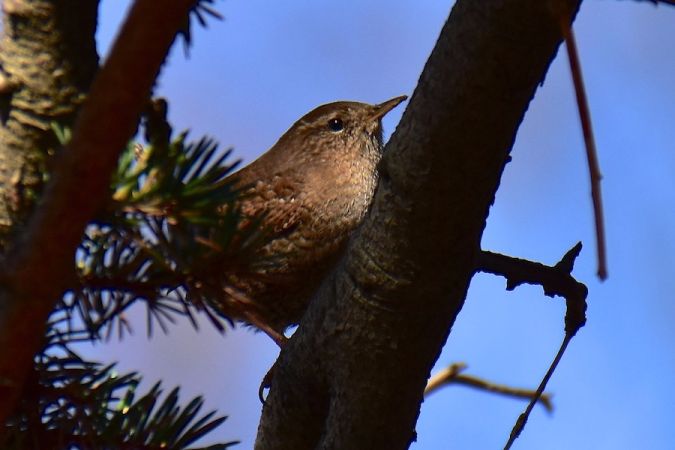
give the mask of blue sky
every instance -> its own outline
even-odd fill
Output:
[[[643,2],[585,1],[575,25],[603,175],[610,278],[601,284],[595,276],[595,249],[589,184],[582,140],[565,53],[561,51],[529,109],[519,133],[483,238],[484,248],[554,264],[579,239],[586,245],[573,273],[590,287],[588,323],[574,340],[549,386],[556,407],[552,416],[537,408],[515,449],[671,449],[675,440],[675,350],[675,275],[675,61],[672,44],[675,40],[675,9]],[[319,104],[341,99],[377,102],[411,92],[452,4],[444,1],[389,1],[359,2],[230,0],[216,3],[225,20],[195,31],[195,45],[188,60],[177,46],[159,80],[158,93],[170,99],[170,115],[176,129],[191,128],[194,139],[208,133],[248,162],[267,149],[296,119]],[[277,348],[262,334],[240,329],[221,337],[205,324],[198,333],[183,323],[167,334],[146,338],[143,309],[132,311],[135,335],[86,350],[90,356],[106,361],[119,360],[119,370],[140,370],[148,385],[161,377],[168,388],[181,384],[186,397],[205,394],[207,406],[231,417],[211,438],[242,441],[240,448],[251,448],[261,407],[257,398],[257,386],[277,355]],[[503,279],[481,274],[473,280],[467,300],[437,365],[441,367],[455,361],[467,362],[471,374],[516,386],[535,387],[554,355],[563,334],[564,302],[543,296],[540,287],[524,287],[506,293]],[[423,405],[414,449],[501,449],[524,403],[462,387],[450,387],[430,397]],[[98,46],[104,55],[129,2],[103,0]],[[385,117],[385,134],[392,132],[402,113],[402,107]]]

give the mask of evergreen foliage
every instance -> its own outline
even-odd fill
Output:
[[[186,406],[179,406],[179,387],[164,395],[159,381],[141,397],[135,391],[141,379],[137,373],[117,374],[113,366],[85,360],[76,352],[77,343],[109,339],[114,333],[121,339],[130,327],[123,314],[139,301],[146,305],[148,334],[158,327],[166,333],[178,317],[186,317],[197,327],[195,315],[202,311],[221,332],[231,320],[227,318],[224,270],[233,265],[249,264],[262,235],[256,220],[244,222],[236,205],[241,194],[228,178],[237,164],[229,162],[231,151],[220,152],[214,140],[207,138],[188,143],[186,131],[171,139],[171,128],[166,121],[166,102],[156,99],[145,116],[146,146],[131,142],[121,156],[111,183],[110,201],[86,230],[76,255],[72,289],[63,296],[48,323],[44,348],[35,358],[33,377],[27,381],[20,409],[6,426],[9,448],[60,449],[196,449],[190,445],[223,422],[226,417],[215,417],[215,411],[202,414],[202,397],[193,398]],[[54,126],[55,133],[63,145],[70,138],[69,130]],[[231,442],[204,447],[212,450],[228,448],[235,443]]]
[[[32,375],[25,383],[20,404],[2,432],[4,449],[97,449],[169,449],[212,450],[229,448],[237,442],[218,443],[207,447],[190,447],[225,421],[226,417],[202,411],[203,399],[198,396],[181,407],[178,386],[166,394],[158,381],[144,395],[136,392],[142,378],[136,373],[118,374],[114,366],[86,360],[77,353],[78,344],[109,339],[114,335],[121,339],[130,328],[124,313],[139,302],[146,306],[148,335],[158,326],[166,333],[178,317],[186,317],[197,328],[196,314],[203,312],[221,333],[232,320],[228,318],[227,279],[222,275],[229,269],[252,266],[255,252],[263,236],[256,218],[243,220],[237,205],[241,192],[234,188],[229,177],[239,162],[231,162],[231,150],[221,152],[211,138],[188,142],[186,131],[172,139],[172,129],[166,120],[167,106],[165,100],[153,100],[144,115],[145,145],[131,142],[120,156],[117,171],[112,176],[109,200],[85,231],[74,262],[70,289],[58,303],[47,322],[43,348],[35,357]],[[179,32],[186,50],[192,45],[191,18],[202,26],[207,26],[207,17],[222,18],[211,6],[216,0],[198,0]],[[70,130],[54,123],[53,131],[62,146],[70,140]]]

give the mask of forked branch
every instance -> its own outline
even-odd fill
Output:
[[[489,392],[517,398],[528,399],[533,399],[536,395],[536,391],[530,389],[516,388],[509,386],[492,382],[472,375],[468,375],[463,373],[467,366],[465,363],[454,363],[441,370],[430,378],[424,391],[425,397],[441,388],[441,387],[453,384],[460,384]],[[544,393],[536,399],[549,413],[554,409],[549,394]]]
[[[571,276],[575,260],[582,248],[582,244],[578,243],[564,255],[560,261],[554,266],[547,266],[543,264],[487,251],[481,251],[477,257],[476,270],[502,276],[507,279],[507,290],[512,290],[522,284],[537,284],[543,287],[545,295],[552,297],[557,296],[564,297],[566,301],[565,336],[559,349],[553,361],[526,409],[519,417],[513,428],[505,449],[509,449],[521,433],[534,406],[542,394],[548,382],[564,353],[571,339],[585,323],[587,287]]]

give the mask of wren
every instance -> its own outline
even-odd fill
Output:
[[[233,319],[241,320],[261,329],[272,336],[299,322],[312,296],[327,273],[335,265],[342,254],[350,235],[362,221],[370,205],[378,180],[377,167],[383,153],[381,118],[408,97],[400,96],[376,105],[346,101],[335,102],[320,106],[299,119],[269,150],[249,165],[230,176],[233,184],[243,190],[238,206],[245,217],[259,218],[265,238],[256,256],[259,261],[245,274],[231,274],[227,281],[239,298],[239,308],[231,313]]]

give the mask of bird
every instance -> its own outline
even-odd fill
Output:
[[[229,180],[241,193],[237,206],[242,216],[262,228],[263,237],[250,268],[244,272],[230,274],[227,278],[229,299],[238,305],[227,312],[233,318],[258,328],[280,343],[286,329],[299,323],[313,295],[326,275],[336,264],[344,252],[349,237],[364,219],[378,183],[378,165],[383,153],[382,118],[408,97],[399,96],[378,104],[370,104],[352,101],[341,101],[325,104],[314,109],[295,122],[268,151],[250,164],[229,176]]]

